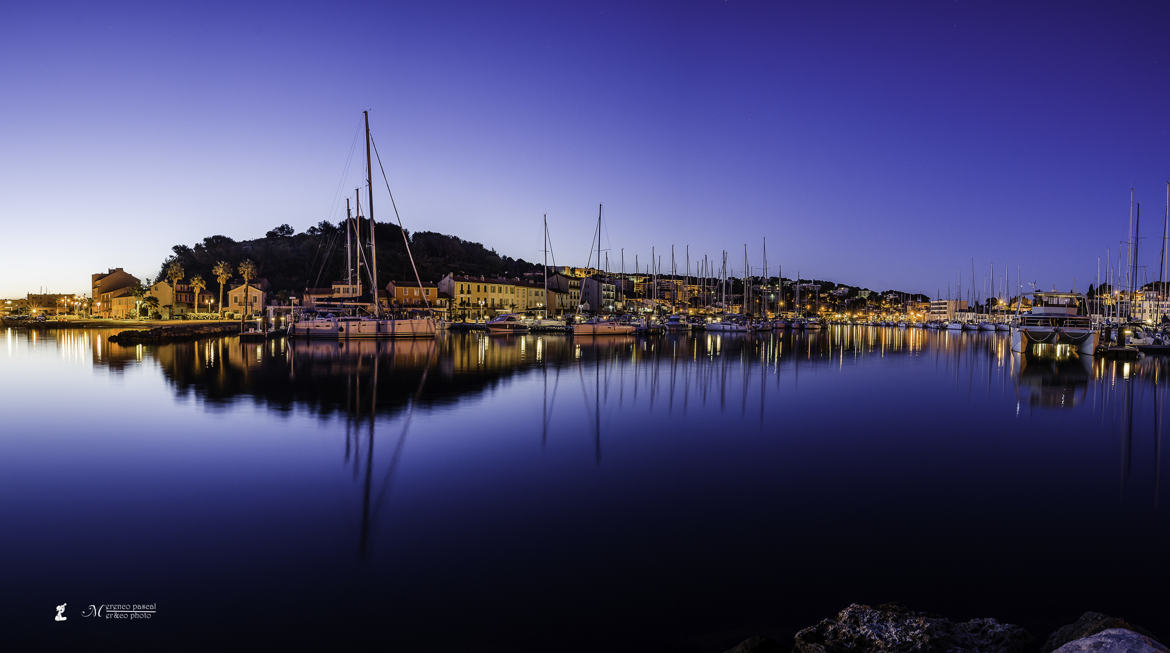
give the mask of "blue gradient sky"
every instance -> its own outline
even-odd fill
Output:
[[[669,246],[691,244],[692,259],[727,248],[738,273],[746,242],[755,267],[766,235],[771,268],[882,288],[893,286],[934,293],[975,262],[978,276],[1007,264],[1044,285],[1091,281],[1098,257],[1125,237],[1131,184],[1145,207],[1148,262],[1155,277],[1170,158],[1170,10],[1166,4],[1060,3],[1051,8],[977,2],[870,3],[761,3],[733,2],[420,3],[143,4],[39,3],[7,6],[0,27],[0,216],[3,228],[0,297],[45,287],[55,291],[87,291],[90,273],[113,266],[152,276],[172,245],[219,233],[243,240],[286,222],[300,230],[345,210],[337,185],[350,193],[362,175],[357,164],[341,179],[361,110],[367,108],[408,229],[454,233],[514,256],[540,260],[540,215],[547,210],[558,263],[584,264],[598,201],[606,203],[605,247],[645,261],[653,244],[669,265]]]

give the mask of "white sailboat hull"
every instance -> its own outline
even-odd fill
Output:
[[[598,323],[591,323],[575,324],[573,327],[573,334],[579,336],[623,335],[633,334],[635,330],[635,326],[626,324],[621,324],[613,322],[600,322]]]
[[[294,323],[289,329],[289,335],[313,338],[346,340],[353,339],[377,339],[434,337],[437,331],[434,320],[427,318],[415,318],[411,319],[370,319],[352,320],[322,319],[310,320]]]

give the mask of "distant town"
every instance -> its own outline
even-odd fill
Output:
[[[390,253],[380,272],[392,277],[378,288],[377,299],[383,311],[425,310],[449,321],[482,322],[507,313],[562,317],[575,314],[610,314],[717,316],[729,314],[763,318],[807,316],[829,321],[880,320],[935,321],[973,321],[996,315],[1002,317],[1031,306],[1025,293],[1009,296],[1007,284],[984,280],[982,293],[960,283],[932,299],[924,294],[893,290],[878,291],[837,282],[759,274],[733,276],[726,263],[687,260],[684,271],[676,259],[665,271],[660,261],[636,273],[585,267],[543,265],[499,256],[482,245],[426,231],[409,237],[422,274],[421,282],[410,278],[401,232],[392,225],[378,225],[378,250]],[[373,307],[373,298],[357,269],[332,258],[328,250],[342,247],[342,226],[323,222],[298,235],[285,224],[254,240],[238,242],[223,236],[212,236],[194,247],[176,246],[155,279],[142,279],[117,266],[91,274],[88,293],[29,292],[23,297],[0,300],[0,315],[47,319],[75,317],[117,320],[180,320],[251,319],[270,309],[316,311]],[[1136,319],[1152,323],[1170,311],[1166,290],[1154,282],[1138,289],[1131,302],[1125,292],[1090,286],[1085,296],[1089,313],[1116,312],[1119,304]],[[326,285],[312,282],[327,273],[336,279]],[[472,274],[467,269],[489,270],[494,267],[508,269]],[[361,261],[360,255],[346,253],[346,261]]]

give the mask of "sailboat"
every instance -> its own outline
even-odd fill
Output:
[[[429,311],[426,317],[392,318],[383,318],[378,292],[372,174],[371,145],[368,111],[363,111],[365,130],[369,220],[370,224],[370,251],[367,272],[370,278],[373,316],[317,316],[295,320],[289,328],[289,335],[313,338],[345,339],[373,339],[433,337],[437,334],[436,323]],[[413,269],[414,262],[406,232],[402,229],[407,252]],[[421,281],[415,268],[415,276],[421,289]]]
[[[564,320],[549,317],[548,266],[548,255],[551,249],[551,242],[547,222],[547,213],[543,217],[544,237],[544,244],[543,251],[544,255],[543,274],[543,296],[541,317],[526,320],[526,324],[534,331],[547,331],[562,332],[567,328]]]
[[[580,336],[623,335],[633,334],[636,327],[631,324],[624,324],[608,319],[603,319],[600,314],[601,305],[592,308],[598,311],[594,317],[582,323],[573,324],[573,335]],[[599,210],[597,226],[598,239],[597,248],[597,270],[594,274],[594,281],[599,287],[597,288],[598,304],[601,303],[602,293],[600,288],[602,263],[601,258],[601,206],[599,203]]]

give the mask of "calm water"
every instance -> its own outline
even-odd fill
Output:
[[[1090,609],[1123,615],[1164,635],[1170,628],[1170,493],[1163,482],[1168,364],[1154,357],[1133,363],[1022,360],[1011,353],[1005,335],[836,327],[821,334],[582,339],[557,336],[450,335],[428,342],[240,344],[235,338],[153,347],[108,344],[106,331],[0,332],[0,385],[4,402],[0,470],[4,571],[0,594],[10,635],[86,645],[138,642],[203,645],[227,640],[334,645],[371,637],[389,650],[723,650],[748,635],[767,632],[781,639],[852,602],[896,601],[953,616],[994,616],[1044,632]],[[157,603],[150,622],[82,618],[86,605]],[[66,602],[68,622],[54,623],[54,606]]]

